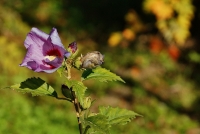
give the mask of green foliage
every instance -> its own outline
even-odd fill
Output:
[[[34,96],[41,96],[46,95],[50,96],[57,97],[57,94],[53,88],[43,80],[40,78],[29,78],[25,81],[20,83],[21,84],[16,84],[9,87],[10,88],[19,91],[17,92],[26,93],[31,93],[33,97]]]
[[[75,115],[73,109],[72,111],[73,107],[69,104],[71,103],[66,103],[63,101],[55,101],[55,99],[50,97],[32,97],[28,94],[24,95],[17,92],[11,91],[9,92],[5,90],[1,90],[1,97],[0,102],[1,106],[0,115],[0,128],[0,133],[3,134],[30,134],[34,133],[39,134],[53,134],[57,133],[61,134],[65,134],[66,132],[70,134],[78,134],[76,117],[74,116],[68,116],[71,115]],[[12,125],[12,130],[11,128]]]
[[[84,122],[83,122],[86,127],[87,125],[86,129],[87,131],[87,127],[89,127],[89,131],[87,132],[91,133],[89,132],[93,133],[108,134],[109,134],[109,131],[110,125],[108,121],[107,116],[99,114],[95,114],[97,115],[88,116],[90,117],[84,119]]]
[[[66,69],[66,65],[65,67],[64,65],[60,67],[57,71],[57,72],[59,75],[61,77],[63,73]]]
[[[83,104],[81,105],[84,110],[85,110],[91,107],[92,101],[91,97],[85,97],[83,100]]]
[[[85,127],[87,131],[88,127],[90,129],[92,129],[88,131],[89,133],[92,132],[107,134],[111,133],[110,132],[110,128],[113,126],[118,125],[122,125],[126,124],[131,121],[131,119],[135,118],[135,117],[140,115],[132,111],[124,109],[118,108],[113,108],[109,106],[106,107],[102,106],[100,107],[99,108],[99,113],[93,113],[84,119],[83,122],[86,127]]]
[[[107,116],[105,117],[108,117],[109,124],[112,125],[122,124],[122,125],[126,124],[131,121],[131,119],[135,118],[135,117],[140,115],[132,111],[125,109],[115,108],[109,107],[111,106],[105,107],[102,106],[99,108],[100,114]]]
[[[69,87],[67,88],[72,88],[72,89],[75,93],[81,105],[83,105],[84,101],[84,98],[85,92],[87,88],[87,87],[84,86],[82,82],[75,80],[67,80],[65,84]]]
[[[94,79],[97,80],[101,82],[116,81],[117,81],[117,80],[125,83],[125,81],[120,78],[120,77],[106,69],[104,68],[98,67],[96,68],[91,70],[87,70],[83,73],[82,78],[82,80]]]
[[[199,127],[198,123],[193,120],[192,120],[185,114],[180,113],[173,109],[169,108],[169,106],[168,105],[164,103],[159,101],[159,99],[152,97],[145,93],[145,91],[140,88],[134,88],[134,92],[132,93],[136,94],[135,99],[137,103],[141,103],[134,107],[135,110],[145,116],[143,117],[145,118],[138,118],[137,123],[139,123],[144,122],[140,125],[133,125],[127,126],[127,130],[128,128],[133,134],[133,132],[137,134],[146,134],[150,133],[152,134],[156,134],[165,133],[163,134],[172,133],[178,133],[182,134],[190,132],[195,130],[198,134],[199,132]],[[151,124],[151,127],[148,126]],[[124,134],[128,134],[130,133],[126,133]],[[132,127],[132,129],[129,128]]]
[[[194,51],[192,52],[190,52],[188,56],[191,61],[194,62],[199,63],[200,61],[200,54]]]

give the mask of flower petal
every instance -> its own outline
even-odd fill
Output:
[[[67,58],[72,54],[69,52],[67,52],[63,55]]]
[[[28,68],[33,70],[35,71],[41,66],[39,65],[44,63],[42,61],[44,58],[44,56],[42,52],[41,48],[40,48],[35,45],[30,45],[27,49],[27,53],[24,59],[20,65],[20,66],[24,66],[28,67]]]
[[[36,72],[42,72],[40,71],[49,72],[53,72],[58,68],[61,66],[62,62],[62,61],[57,62],[51,65],[52,64],[48,64],[48,62],[45,62],[45,57],[41,51],[43,50],[39,49],[38,48],[36,45],[32,45],[28,48],[27,53],[21,65],[20,63],[20,66],[25,66],[30,69]],[[46,71],[48,70],[53,70],[51,71]],[[62,58],[61,60],[63,60]]]
[[[53,45],[57,45],[64,48],[64,47],[57,32],[57,29],[56,28],[52,28],[51,32],[50,33],[50,40]]]
[[[59,67],[57,67],[57,68],[49,70],[42,70],[47,73],[52,73],[56,71]]]
[[[39,47],[41,47],[47,39],[49,36],[49,35],[43,32],[36,28],[32,28],[31,31],[32,32],[29,32],[25,40],[24,44],[27,49],[31,44],[35,44]]]

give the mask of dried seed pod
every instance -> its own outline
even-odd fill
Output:
[[[104,57],[101,53],[97,51],[92,51],[94,52],[90,52],[86,54],[87,55],[81,57],[81,61],[82,63],[81,67],[86,69],[90,69],[95,68],[100,65],[104,62]]]

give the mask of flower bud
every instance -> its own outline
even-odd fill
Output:
[[[89,108],[90,108],[91,104],[92,104],[91,97],[86,97],[85,99],[84,97],[83,103],[81,107],[83,107],[81,108],[85,110]]]
[[[74,62],[73,64],[75,68],[76,67],[78,69],[80,69],[82,64],[81,59],[81,57],[78,57]]]
[[[70,52],[75,53],[77,49],[77,43],[75,42],[73,42],[69,44],[68,48]]]
[[[93,51],[93,52],[88,53],[84,56],[81,57],[82,66],[81,67],[86,69],[90,69],[95,68],[100,65],[104,62],[104,57],[101,53],[97,51]]]
[[[63,84],[61,88],[62,92],[63,95],[67,98],[73,99],[72,98],[71,90],[67,87],[67,86]]]

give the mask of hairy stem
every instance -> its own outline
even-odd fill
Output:
[[[80,104],[79,103],[75,93],[72,89],[73,88],[70,88],[72,97],[72,102],[74,105],[76,111],[76,115],[78,123],[79,129],[80,134],[83,134],[82,125],[80,118],[81,112]],[[67,76],[68,74],[67,79],[70,80],[71,78],[71,62],[73,61],[69,60],[67,66],[66,64],[67,70]]]
[[[69,65],[67,65],[67,73],[68,77],[67,78],[68,80],[71,79],[71,66]]]
[[[78,123],[79,129],[80,134],[83,134],[82,129],[82,124],[80,118],[81,111],[79,103],[74,91],[71,90],[73,98],[73,101],[72,101],[74,105],[76,112],[77,119]]]

